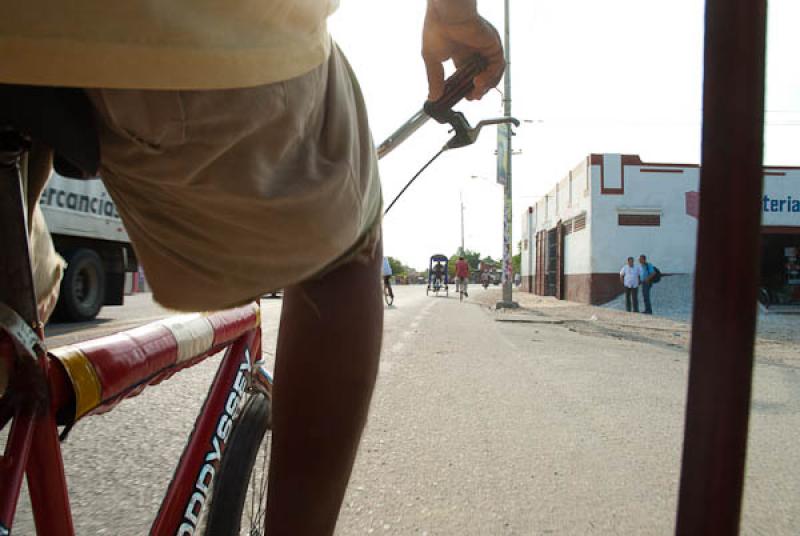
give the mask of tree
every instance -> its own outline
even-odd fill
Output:
[[[521,274],[521,255],[522,245],[521,240],[518,244],[518,253],[512,256],[512,265],[514,273]]]
[[[512,257],[512,265],[514,273],[520,273],[521,275],[521,253],[519,253],[513,256]]]
[[[410,274],[416,273],[415,269],[403,263],[399,260],[391,256],[387,256],[387,259],[390,265],[394,277],[401,278],[397,281],[402,283],[405,280],[407,280]]]
[[[464,251],[463,255],[468,263],[471,269],[475,269],[478,267],[480,260],[480,252],[474,251],[468,249]]]
[[[402,275],[408,271],[408,267],[403,264],[402,262],[395,258],[390,256],[386,256],[390,265],[393,275]]]
[[[484,268],[490,270],[488,271],[499,270],[502,266],[502,261],[494,260],[490,255],[481,259],[480,263],[483,264]]]

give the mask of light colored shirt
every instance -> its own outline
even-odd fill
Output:
[[[623,283],[625,287],[630,288],[638,288],[641,275],[641,270],[639,266],[635,265],[632,267],[627,264],[625,264],[620,271],[620,274],[623,278]]]
[[[384,277],[387,276],[392,276],[393,274],[392,269],[387,257],[383,257],[383,270],[382,272]]]
[[[255,86],[291,79],[310,71],[324,62],[330,51],[330,37],[327,30],[327,18],[338,6],[338,0],[27,0],[5,6],[0,22],[0,82],[21,84],[140,89],[214,89]]]

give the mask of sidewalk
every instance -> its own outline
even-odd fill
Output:
[[[555,321],[565,324],[571,331],[589,335],[597,335],[652,344],[663,347],[689,349],[691,330],[690,321],[680,321],[653,315],[626,312],[603,306],[594,306],[516,291],[513,298],[521,307],[516,310],[498,310],[494,312],[496,321],[541,322],[547,318],[549,324]],[[756,358],[758,362],[800,365],[800,316],[759,315],[759,322],[756,345]],[[477,295],[471,300],[492,309],[501,298],[501,289],[491,289]]]

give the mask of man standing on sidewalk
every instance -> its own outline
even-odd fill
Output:
[[[656,272],[652,264],[648,263],[645,255],[640,255],[639,260],[639,265],[642,293],[644,304],[644,314],[652,314],[652,310],[650,294],[652,286],[652,280],[655,276]]]
[[[635,265],[633,257],[628,257],[627,262],[620,271],[620,278],[625,290],[626,311],[631,312],[639,312],[638,303],[638,289],[641,272],[640,267]]]

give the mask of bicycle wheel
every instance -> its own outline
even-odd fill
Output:
[[[254,393],[246,402],[231,434],[228,445],[213,486],[212,498],[209,506],[205,536],[238,535],[258,536],[265,534],[266,498],[268,469],[269,465],[270,423],[270,402],[263,393]]]

